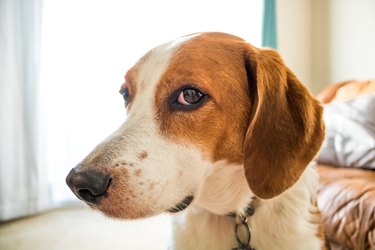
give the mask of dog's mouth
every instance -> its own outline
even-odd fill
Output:
[[[175,213],[182,211],[188,207],[192,202],[194,198],[194,196],[190,195],[188,196],[187,196],[180,202],[175,206],[167,210],[168,212]]]

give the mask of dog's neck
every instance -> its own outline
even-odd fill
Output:
[[[235,221],[229,216],[227,212],[243,213],[250,201],[253,195],[247,184],[241,166],[229,165],[218,166],[208,177],[200,195],[192,206],[175,217],[173,224],[174,237],[173,249],[216,249],[229,250],[237,246],[234,231]],[[258,250],[265,249],[317,249],[317,246],[323,244],[317,235],[319,223],[319,215],[316,207],[311,203],[315,198],[318,181],[315,172],[308,167],[297,183],[291,188],[282,194],[272,199],[259,201],[254,215],[248,218],[252,233],[251,245]]]
[[[240,214],[244,212],[254,195],[251,191],[246,181],[243,166],[234,164],[228,164],[225,162],[217,162],[212,171],[205,180],[198,197],[196,201],[196,206],[214,214],[221,215],[226,215],[229,213],[238,213]]]

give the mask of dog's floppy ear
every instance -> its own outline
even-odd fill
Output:
[[[324,125],[322,119],[322,108],[292,72],[287,68],[277,52],[270,49],[256,49],[249,46],[245,54],[245,58],[250,94],[250,98],[253,103],[250,119],[244,144],[244,165],[246,178],[251,189],[258,198],[268,199],[280,194],[290,187],[297,181],[309,162],[313,159],[320,147],[324,136]]]

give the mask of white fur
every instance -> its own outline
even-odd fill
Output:
[[[241,166],[231,166],[222,162],[215,166],[219,175],[217,180],[205,185],[204,193],[210,196],[201,196],[199,201],[178,216],[174,220],[174,241],[171,249],[185,250],[191,249],[202,250],[229,250],[236,246],[234,231],[235,222],[233,218],[223,214],[221,203],[226,210],[231,207],[229,201],[233,201],[232,211],[241,211],[244,207],[244,203],[252,194],[247,185]],[[312,213],[316,208],[312,206],[311,201],[315,196],[318,183],[318,179],[314,170],[308,167],[297,183],[291,188],[275,198],[268,200],[261,200],[253,216],[249,217],[248,223],[252,233],[251,245],[258,250],[278,249],[283,250],[310,250],[322,248],[322,242],[317,236],[319,217]],[[208,210],[216,210],[216,215]]]

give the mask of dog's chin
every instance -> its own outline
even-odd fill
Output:
[[[129,202],[123,203],[118,200],[112,200],[106,199],[99,202],[100,203],[94,204],[86,203],[89,207],[95,210],[99,211],[105,215],[112,218],[125,219],[139,219],[154,216],[159,214],[164,211],[154,211],[149,207],[140,205],[136,202]]]
[[[89,206],[92,208],[101,212],[105,215],[112,218],[123,219],[140,219],[149,217],[157,215],[161,213],[162,212],[151,211],[150,209],[140,208],[139,209],[126,207],[126,208],[110,206]]]
[[[194,195],[188,195],[176,204],[165,210],[155,211],[149,208],[135,205],[131,206],[128,203],[125,207],[105,204],[101,203],[102,204],[95,205],[88,203],[86,203],[89,207],[95,210],[99,210],[101,212],[105,215],[109,217],[121,219],[140,219],[158,215],[165,212],[175,214],[184,210],[190,206],[194,199]]]

